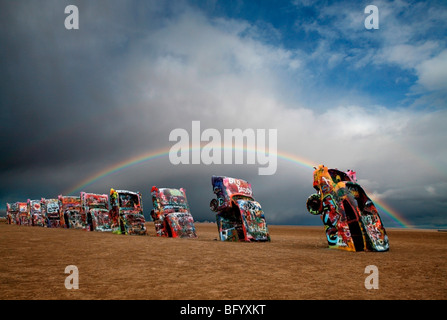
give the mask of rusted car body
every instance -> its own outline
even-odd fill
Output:
[[[351,170],[345,172],[335,169],[330,169],[320,164],[315,170],[313,174],[314,178],[313,187],[319,192],[311,195],[306,202],[306,206],[309,212],[314,215],[321,215],[329,247],[339,249],[350,251],[389,251],[389,245],[388,237],[376,207],[363,189],[357,182],[355,172]]]
[[[247,181],[223,176],[213,176],[212,181],[213,191],[217,198],[210,201],[210,209],[216,213],[216,220],[219,233],[219,237],[221,241],[269,241],[271,240],[268,228],[264,214],[260,204],[253,198],[253,193],[251,185]]]
[[[190,211],[186,195],[185,189],[161,188],[153,186],[151,190],[153,209],[150,213],[154,223],[157,236],[166,237],[193,238],[197,238],[197,236],[193,217]]]
[[[37,226],[46,227],[46,218],[43,213],[41,204],[41,200],[32,200],[28,199],[27,202],[27,208],[31,221],[32,226]]]
[[[81,209],[80,213],[82,218],[83,216],[86,222],[84,227],[89,231],[112,231],[112,220],[110,216],[109,205],[109,200],[108,195],[104,194],[100,194],[81,192],[80,196],[81,204]]]
[[[63,217],[65,226],[66,228],[77,229],[84,229],[86,224],[86,219],[82,216],[81,211],[81,201],[80,196],[67,196],[59,195],[58,198],[59,204],[60,216]]]
[[[112,220],[112,228],[114,233],[133,235],[147,235],[147,229],[145,225],[145,220],[143,210],[142,196],[140,192],[136,192],[125,190],[116,190],[112,188],[110,192],[110,212]]]
[[[46,218],[47,222],[47,227],[52,228],[57,228],[64,227],[65,223],[63,216],[60,212],[59,207],[59,203],[58,199],[52,199],[54,198],[49,199],[43,198],[41,200],[42,211]]]
[[[27,202],[17,202],[18,213],[17,214],[16,218],[17,224],[22,225],[31,226],[32,224],[31,216],[30,215],[28,211],[28,206]]]
[[[6,213],[7,223],[10,224],[18,224],[18,220],[17,219],[19,211],[18,203],[16,202],[12,203],[6,203]]]

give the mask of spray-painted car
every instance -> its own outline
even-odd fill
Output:
[[[112,231],[112,220],[110,216],[109,207],[109,200],[108,195],[104,194],[100,194],[81,192],[80,196],[81,202],[81,216],[84,217],[86,222],[85,227],[88,231]]]
[[[213,176],[212,181],[213,191],[216,195],[217,199],[210,200],[210,209],[217,213],[216,218],[220,240],[225,241],[271,241],[264,213],[259,203],[254,199],[251,184],[244,180],[221,176]]]
[[[12,203],[6,203],[6,213],[7,223],[10,224],[18,224],[18,220],[17,219],[19,211],[18,203],[16,202]]]
[[[29,215],[31,218],[31,224],[34,226],[38,226],[45,227],[46,225],[46,217],[44,216],[42,211],[41,200],[32,200],[28,199],[27,202],[27,208]]]
[[[65,223],[63,216],[60,212],[59,207],[59,203],[58,199],[49,199],[43,198],[41,199],[42,211],[46,218],[47,222],[47,227],[51,228],[55,228],[64,227]]]
[[[315,170],[313,174],[314,178],[313,187],[319,192],[310,196],[307,200],[306,205],[309,212],[315,215],[321,215],[329,247],[334,248],[351,251],[385,251],[389,250],[389,243],[387,235],[377,210],[374,204],[363,189],[357,182],[355,172],[351,170],[345,172],[335,169],[329,169],[323,165],[319,165]]]
[[[79,229],[84,229],[86,224],[86,220],[84,216],[82,216],[81,211],[81,201],[80,196],[68,196],[58,195],[59,204],[60,216],[63,217],[65,226],[66,228]]]
[[[197,236],[194,224],[194,220],[189,207],[186,196],[186,191],[182,188],[178,189],[168,188],[158,188],[154,185],[151,190],[153,209],[150,213],[154,223],[157,236],[167,237],[196,238]]]
[[[22,225],[31,226],[32,224],[31,216],[30,215],[28,211],[28,206],[27,202],[17,202],[18,213],[17,214],[16,218],[17,224]]]
[[[112,228],[114,233],[133,235],[147,235],[147,230],[145,224],[145,220],[143,212],[142,196],[140,192],[136,192],[125,190],[116,190],[112,188],[110,191],[110,201],[111,207],[110,211],[112,220]]]

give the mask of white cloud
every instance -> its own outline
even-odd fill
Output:
[[[403,44],[391,45],[383,47],[378,54],[374,62],[378,64],[390,63],[395,64],[405,69],[416,69],[422,63],[427,60],[438,50],[440,45],[437,42],[428,40],[418,45],[410,44]]]
[[[447,91],[447,50],[445,50],[435,57],[423,61],[416,67],[419,78],[418,82],[428,90],[433,91],[442,90]]]
[[[416,156],[419,148],[425,147],[424,153],[430,152],[430,146],[414,142],[423,126],[446,118],[446,113],[426,114],[423,123],[420,113],[407,109],[388,109],[384,107],[349,103],[328,106],[324,111],[304,105],[305,93],[292,102],[282,97],[279,90],[285,85],[280,66],[286,67],[294,64],[296,60],[292,53],[243,35],[245,24],[234,21],[216,24],[197,13],[188,12],[156,32],[149,37],[150,49],[136,46],[136,52],[131,58],[135,63],[135,68],[130,68],[128,79],[137,74],[138,84],[147,85],[147,91],[153,93],[140,106],[162,106],[163,114],[176,114],[181,116],[171,118],[167,130],[177,127],[189,128],[192,120],[202,120],[202,128],[213,127],[220,129],[237,127],[248,128],[277,128],[279,137],[278,148],[317,161],[322,161],[342,167],[356,165],[364,179],[369,179],[373,185],[381,181],[382,188],[398,188],[397,181],[408,181],[407,171],[417,167],[417,176],[421,183],[427,179],[421,172],[427,168],[413,153],[404,153],[407,148],[414,148]],[[445,134],[445,128],[436,126],[432,131],[428,126],[423,135],[427,142]],[[148,120],[154,117],[153,109],[148,109]],[[413,57],[426,54],[422,49]],[[446,153],[433,145],[440,154]],[[145,56],[147,51],[156,53]],[[220,29],[225,24],[229,29]],[[149,130],[161,130],[156,127]],[[400,170],[394,170],[399,164]],[[383,164],[390,164],[389,169]]]
[[[374,5],[378,6],[380,21],[380,29],[371,31],[367,30],[363,27],[363,21],[366,17],[360,4],[338,2],[328,5],[321,5],[315,2],[314,7],[318,9],[318,15],[315,21],[308,23],[301,21],[296,22],[297,29],[306,31],[309,35],[318,34],[315,40],[314,50],[301,53],[302,70],[311,65],[315,73],[324,73],[340,65],[345,65],[349,69],[356,71],[365,70],[364,74],[368,74],[371,70],[378,71],[387,68],[397,67],[408,74],[412,74],[416,79],[412,84],[408,83],[407,99],[400,99],[403,104],[415,100],[414,105],[425,107],[443,107],[447,102],[447,91],[445,87],[445,52],[446,43],[444,35],[447,25],[447,9],[444,5],[433,6],[428,2],[412,2],[399,0],[391,2],[387,1],[375,1]],[[299,9],[304,3],[295,2]],[[415,93],[422,97],[415,97]]]

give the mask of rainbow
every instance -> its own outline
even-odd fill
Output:
[[[169,154],[169,149],[164,148],[155,151],[151,151],[135,156],[129,158],[107,167],[89,177],[86,178],[74,186],[65,191],[64,194],[73,195],[81,191],[92,184],[110,175],[123,170],[132,166],[154,159],[163,157]]]
[[[100,180],[108,176],[135,165],[155,159],[164,157],[169,155],[171,147],[163,148],[153,151],[149,151],[123,160],[117,163],[113,164],[90,176],[81,181],[64,192],[63,194],[72,195],[78,193],[87,187]],[[411,228],[412,226],[406,219],[382,200],[378,199],[372,199],[377,208],[400,226],[404,228]],[[299,165],[307,169],[313,170],[318,164],[299,156],[285,152],[279,151],[277,153],[277,158]],[[256,151],[248,148],[243,148],[243,151],[252,152]],[[194,150],[192,147],[190,151]]]
[[[380,200],[373,198],[375,199],[372,199],[376,207],[379,211],[380,212],[385,212],[388,217],[390,218],[400,226],[404,228],[413,228],[413,226],[409,223],[407,219],[406,219],[394,209],[393,209],[387,204],[382,200]]]
[[[66,190],[63,194],[72,195],[81,191],[92,184],[110,175],[118,172],[135,165],[158,158],[168,156],[171,149],[169,146],[168,148],[164,148],[153,151],[149,151],[129,158],[107,167],[89,177],[88,177]],[[283,152],[277,152],[277,158],[278,158],[298,164],[308,169],[313,169],[317,164],[309,161],[301,157]],[[256,152],[256,150],[247,148],[240,149],[236,148],[231,149],[252,152]],[[195,148],[190,148],[190,151],[197,149]]]

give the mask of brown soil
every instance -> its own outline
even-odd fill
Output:
[[[347,252],[327,248],[323,227],[281,226],[269,225],[272,243],[233,243],[217,241],[217,226],[211,223],[196,223],[198,239],[156,238],[153,223],[147,223],[149,236],[128,236],[78,230],[54,229],[8,225],[2,222],[0,226],[0,299],[38,299],[49,300],[58,299],[81,300],[114,299],[123,300],[134,299],[157,300],[244,300],[385,299],[389,300],[404,299],[430,300],[447,298],[447,233],[434,230],[417,230],[387,229],[390,242],[390,251],[381,253],[373,252]],[[374,264],[379,270],[379,289],[365,289],[365,267]],[[64,269],[69,265],[76,265],[79,271],[79,289],[66,289],[64,284],[67,276]]]

